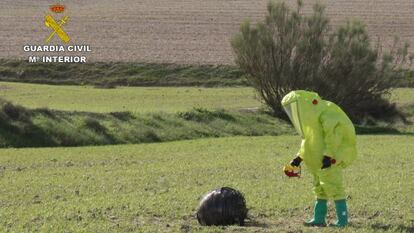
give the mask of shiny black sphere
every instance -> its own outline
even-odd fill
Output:
[[[242,193],[234,189],[227,187],[223,187],[214,190],[206,194],[201,200],[196,214],[198,221],[201,225],[208,225],[206,226],[215,225],[238,225],[243,226],[246,218],[248,210],[246,206],[246,202],[244,197]]]

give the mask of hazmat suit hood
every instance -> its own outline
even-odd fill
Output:
[[[308,131],[309,127],[317,122],[322,111],[321,106],[326,103],[321,99],[317,93],[313,92],[306,91],[300,90],[289,92],[282,100],[281,103],[283,108],[297,132],[302,138],[305,138],[306,131]]]

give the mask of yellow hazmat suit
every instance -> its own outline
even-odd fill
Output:
[[[344,200],[345,196],[342,178],[342,170],[351,164],[356,159],[356,138],[354,126],[346,114],[334,103],[321,99],[317,93],[299,90],[288,93],[281,102],[281,103],[295,128],[302,138],[301,146],[298,155],[312,174],[314,178],[314,192],[318,200],[325,200],[329,199],[338,200]],[[324,156],[330,157],[334,162],[327,167],[322,169]]]

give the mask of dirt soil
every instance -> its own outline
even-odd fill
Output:
[[[71,17],[63,28],[71,38],[71,44],[86,44],[91,46],[93,51],[87,54],[88,61],[125,61],[169,63],[214,64],[233,64],[233,57],[229,40],[238,31],[240,23],[244,18],[249,18],[255,21],[263,19],[266,9],[267,0],[159,0],[70,0],[62,1],[67,10],[63,14],[53,15],[56,20],[62,19],[65,14]],[[348,18],[359,18],[365,21],[372,36],[380,37],[382,42],[387,46],[391,45],[394,36],[399,36],[403,40],[408,41],[414,48],[414,0],[341,0],[329,1],[325,0],[327,7],[327,12],[334,26],[342,23]],[[44,16],[49,13],[49,5],[57,2],[49,0],[0,0],[0,58],[14,58],[25,59],[32,54],[23,51],[23,45],[43,45],[51,30],[44,25]],[[306,1],[304,12],[310,13],[313,1]],[[49,44],[59,44],[60,40],[56,35]],[[295,1],[291,0],[288,4],[295,5]],[[79,55],[83,53],[68,53],[74,55]]]

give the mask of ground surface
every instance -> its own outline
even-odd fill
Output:
[[[333,232],[329,229],[303,228],[301,222],[310,217],[313,198],[311,191],[311,177],[305,168],[302,179],[288,179],[281,173],[281,167],[291,159],[296,152],[300,142],[299,136],[280,136],[276,137],[233,137],[214,139],[187,140],[175,142],[132,145],[70,148],[16,149],[0,149],[0,227],[0,231],[57,232],[241,232]],[[357,162],[347,170],[345,177],[349,204],[351,226],[340,232],[414,232],[414,188],[413,137],[411,132],[406,134],[358,136],[359,156]],[[96,100],[95,108],[84,101],[70,107],[71,110],[86,109],[99,112],[113,111],[111,102],[120,96],[119,90],[123,90],[125,100],[147,97],[153,88],[133,88],[102,90],[86,87],[35,85],[2,83],[1,93],[8,93],[5,98],[29,107],[41,103],[54,108],[64,108],[64,100],[76,101],[80,96],[88,100]],[[247,227],[200,227],[193,215],[200,197],[209,190],[220,186],[232,186],[245,193],[250,212]],[[413,89],[397,89],[390,96],[401,108],[413,110]],[[161,92],[167,94],[171,107],[169,111],[174,112],[181,107],[190,108],[193,101],[182,106],[176,92],[182,88],[166,88]],[[209,89],[209,95],[203,97],[208,104],[222,89]],[[159,100],[145,104],[149,111],[160,111]],[[46,100],[42,99],[45,93],[60,93]],[[254,100],[241,93],[240,102]],[[329,221],[334,221],[334,211],[330,207]],[[233,89],[250,94],[250,89]],[[237,107],[237,101],[231,100],[229,104]],[[146,94],[137,96],[142,91]],[[130,103],[128,110],[133,110]]]
[[[66,15],[70,16],[68,23],[63,28],[71,37],[73,44],[89,44],[94,51],[88,55],[88,60],[101,61],[127,61],[150,62],[217,64],[233,64],[233,58],[229,41],[239,28],[240,22],[246,18],[250,18],[254,21],[262,20],[266,10],[267,0],[252,1],[248,0],[233,0],[229,1],[215,0],[204,1],[200,0],[183,0],[177,1],[161,0],[157,1],[143,0],[136,1],[128,0],[91,0],[87,1],[75,0],[65,2],[67,8]],[[396,35],[410,43],[414,48],[414,0],[398,0],[394,1],[382,0],[346,0],[330,1],[322,0],[327,6],[327,12],[334,26],[343,23],[346,18],[360,18],[368,25],[368,29],[375,42],[377,35],[388,47]],[[1,0],[0,5],[0,58],[27,58],[30,54],[23,52],[23,45],[42,45],[50,32],[44,25],[44,17],[48,12],[48,6],[56,2],[51,0]],[[313,1],[306,1],[304,12],[309,13],[312,6]],[[55,37],[50,44],[55,44],[59,41]],[[297,1],[288,1],[292,6]],[[58,19],[63,16],[54,16]]]
[[[51,149],[0,149],[0,229],[22,232],[109,232],[301,232],[333,232],[328,229],[302,228],[301,222],[310,217],[313,197],[311,190],[311,175],[305,170],[302,179],[288,179],[282,174],[281,167],[292,158],[300,142],[297,136],[282,136],[278,137],[240,137],[220,139],[209,139],[158,144]],[[414,179],[414,163],[411,156],[414,146],[412,136],[360,136],[358,140],[359,156],[357,162],[345,174],[351,223],[350,227],[340,232],[413,232],[414,228]],[[201,196],[209,190],[220,186],[232,186],[245,193],[251,219],[246,228],[234,227],[223,228],[215,227],[199,227],[193,215]],[[334,220],[334,211],[330,209],[329,221]]]

